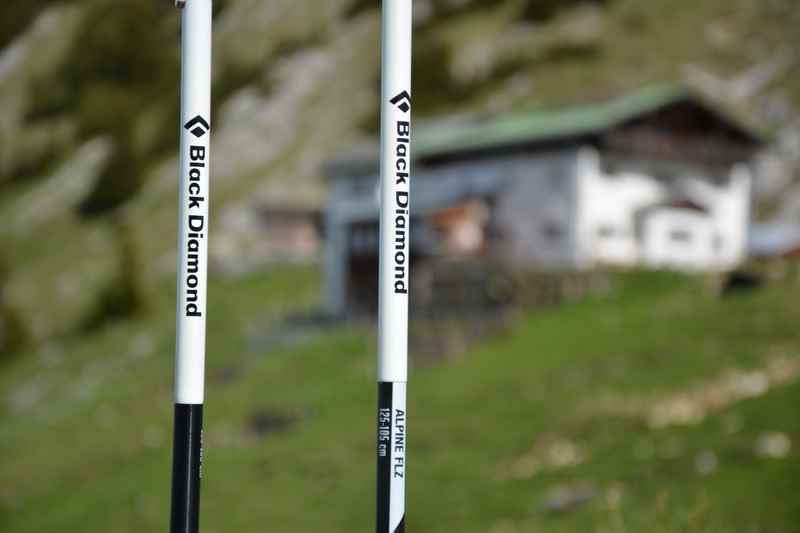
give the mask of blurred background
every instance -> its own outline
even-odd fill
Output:
[[[800,335],[797,324],[800,300],[800,6],[793,0],[416,0],[413,82],[415,148],[408,512],[411,530],[423,532],[794,532],[800,522]],[[164,0],[40,0],[0,5],[0,529],[11,533],[164,531],[168,527],[174,351],[180,13]],[[202,524],[203,531],[365,531],[373,528],[377,252],[376,145],[379,80],[379,2],[358,0],[216,0],[215,9],[211,258]]]

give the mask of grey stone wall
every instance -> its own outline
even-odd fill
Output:
[[[535,155],[513,156],[459,162],[428,168],[415,168],[412,180],[411,209],[416,214],[447,207],[472,198],[486,198],[492,206],[489,233],[488,259],[515,268],[564,269],[574,267],[575,169],[577,149],[564,149]],[[354,224],[378,219],[377,188],[378,179],[375,175],[355,178],[343,177],[333,178],[325,216],[326,233],[325,276],[327,311],[339,315],[347,310],[349,228]]]

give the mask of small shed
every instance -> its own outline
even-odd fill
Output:
[[[323,248],[323,215],[321,210],[312,206],[299,206],[268,204],[255,201],[245,205],[238,205],[228,209],[222,213],[210,253],[215,269],[227,274],[238,275],[276,264],[311,264],[319,262]]]
[[[751,256],[755,259],[766,260],[773,259],[800,258],[800,225],[796,224],[780,223],[754,224],[751,229],[749,243]]]

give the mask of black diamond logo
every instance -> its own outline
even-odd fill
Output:
[[[209,123],[203,118],[199,114],[192,119],[184,125],[184,128],[192,133],[195,137],[200,138],[204,136],[210,129]]]
[[[398,107],[402,112],[406,113],[410,110],[411,98],[408,92],[404,90],[399,94],[390,100],[390,102]]]

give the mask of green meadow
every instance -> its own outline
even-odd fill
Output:
[[[421,532],[793,532],[799,523],[800,435],[800,340],[797,333],[800,287],[787,283],[720,298],[704,279],[655,274],[617,275],[609,293],[548,311],[515,314],[505,326],[455,357],[432,360],[414,358],[409,391],[408,523],[411,530]],[[374,497],[375,337],[371,325],[335,326],[287,334],[286,317],[314,309],[319,288],[316,272],[300,269],[279,269],[234,282],[213,281],[210,293],[205,444],[201,527],[204,532],[313,531],[364,532],[373,529]],[[0,530],[17,533],[64,531],[99,532],[164,531],[168,529],[174,328],[172,286],[165,284],[145,318],[114,323],[92,334],[60,339],[7,365],[0,374]]]

